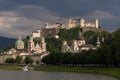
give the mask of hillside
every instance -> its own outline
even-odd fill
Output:
[[[104,42],[101,42],[101,47],[100,47],[95,50],[82,51],[76,54],[75,54],[68,52],[63,53],[59,51],[55,52],[55,51],[50,53],[50,54],[44,57],[41,61],[44,63],[52,65],[58,65],[73,66],[83,66],[87,65],[88,66],[103,67],[120,67],[120,29],[117,30],[112,33],[103,32],[103,33],[99,34],[99,33],[97,34],[101,37],[99,38],[103,37],[101,35],[104,33],[105,40]],[[87,31],[87,35],[90,35],[89,31],[88,33]],[[53,50],[55,48],[54,46]]]
[[[79,34],[79,30],[80,32],[81,30],[78,26],[77,28],[73,28],[68,30],[64,29],[61,29],[58,35],[59,35],[59,38],[57,39],[54,37],[47,37],[45,38],[47,45],[47,51],[54,52],[52,51],[57,51],[55,52],[60,51],[61,51],[62,42],[65,40],[69,42],[71,42],[73,40],[77,39]],[[98,36],[100,37],[100,41],[102,44],[109,45],[110,44],[112,39],[111,38],[111,33],[107,32],[103,31],[105,32],[96,32],[92,31],[88,31],[84,33],[83,34],[83,35],[85,38],[87,44],[91,44],[96,45],[96,41]],[[37,43],[37,42],[40,43],[41,39],[42,38],[38,38],[34,39],[34,42]],[[28,36],[25,40],[24,38],[25,46],[26,47],[27,47],[27,43],[29,38]],[[102,42],[102,37],[104,37],[104,42]]]
[[[16,39],[9,38],[3,37],[0,36],[0,48],[8,47],[13,46],[16,40]]]
[[[79,31],[81,31],[81,29],[77,27],[78,28],[73,28],[68,30],[64,29],[61,29],[58,35],[59,35],[59,38],[57,39],[53,37],[47,38],[46,39],[47,47],[47,51],[51,51],[49,52],[56,51],[61,51],[62,42],[65,40],[69,42],[72,42],[70,41],[74,40],[78,38]],[[104,37],[104,43],[101,44],[106,44],[107,45],[111,43],[111,34],[107,32],[100,32],[88,31],[84,33],[83,34],[83,35],[85,38],[87,44],[92,44],[96,45],[96,41],[98,36],[100,37],[100,41],[102,42],[102,37]],[[37,42],[40,42],[40,39],[36,39],[33,41]]]

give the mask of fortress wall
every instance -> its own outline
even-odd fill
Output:
[[[59,33],[60,29],[58,28],[50,28],[48,29],[42,29],[43,33],[44,36],[47,37],[54,37]]]
[[[86,27],[82,28],[82,30],[83,34],[84,32],[88,31],[101,32],[105,30],[101,28],[99,28],[87,27]]]

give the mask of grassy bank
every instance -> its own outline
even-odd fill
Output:
[[[98,74],[106,75],[118,78],[120,80],[120,68],[101,68],[87,67],[68,67],[54,66],[44,66],[42,67],[35,67],[34,69],[37,71],[49,71],[56,72],[54,71],[61,72],[76,72],[85,73]]]
[[[120,68],[102,68],[88,67],[70,67],[56,66],[42,66],[40,67],[34,67],[34,70],[39,71],[44,71],[57,72],[55,71],[60,72],[73,72],[84,73],[99,74],[111,76],[119,79],[120,80]],[[19,70],[22,68],[19,66],[0,66],[0,70]]]
[[[22,68],[19,66],[0,66],[0,70],[20,70]]]

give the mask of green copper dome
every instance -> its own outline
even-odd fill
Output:
[[[18,45],[24,45],[24,43],[21,39],[20,36],[19,38],[15,43],[16,47]]]
[[[21,40],[17,40],[15,44],[16,45],[24,45],[24,42]]]

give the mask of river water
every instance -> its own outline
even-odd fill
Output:
[[[111,77],[100,75],[90,74],[76,73],[61,72],[50,72],[36,71],[26,71],[28,72],[20,71],[14,71],[4,70],[0,70],[0,80],[118,80],[116,79]]]

